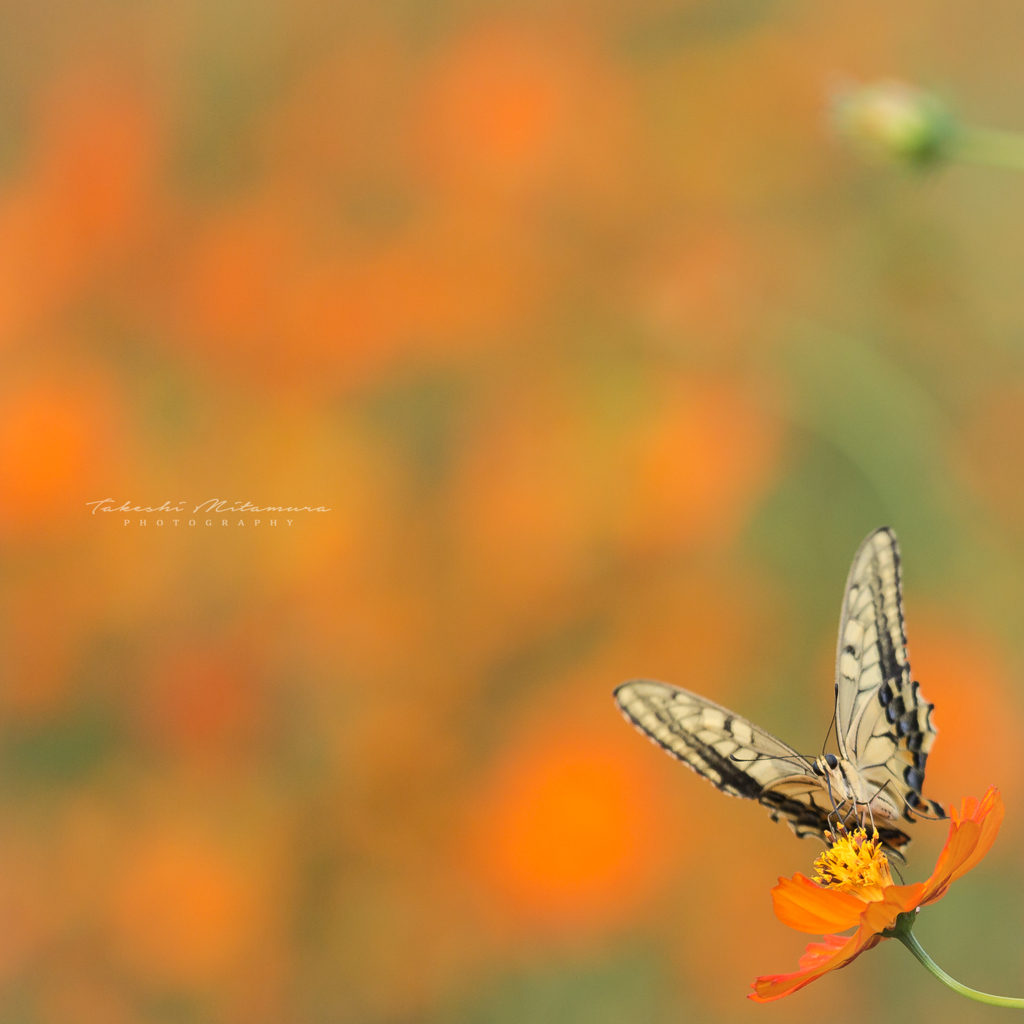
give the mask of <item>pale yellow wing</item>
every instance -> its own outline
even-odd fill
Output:
[[[901,594],[901,564],[896,536],[890,528],[880,528],[866,538],[855,555],[845,589],[840,624],[836,664],[836,732],[841,755],[855,764],[865,780],[893,796],[907,821],[915,821],[914,811],[930,817],[945,817],[941,805],[922,796],[927,756],[937,731],[929,718],[933,707],[921,694],[918,683],[912,680],[906,645]]]
[[[774,821],[784,817],[800,837],[811,834],[822,838],[831,804],[822,779],[815,774],[812,762],[774,736],[735,713],[695,693],[657,681],[638,679],[623,684],[615,690],[615,698],[624,716],[647,737],[729,795],[756,800],[767,807]]]

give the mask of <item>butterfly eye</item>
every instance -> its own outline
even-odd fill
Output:
[[[825,760],[827,764],[830,769],[835,769],[838,764],[838,760],[834,754],[829,753],[825,755]]]

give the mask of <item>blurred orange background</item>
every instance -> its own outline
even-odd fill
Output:
[[[808,870],[817,852],[748,804],[726,799],[641,739],[615,714],[611,688],[640,674],[678,683],[735,708],[803,750],[818,750],[831,712],[833,647],[844,577],[858,542],[874,526],[892,524],[902,541],[911,659],[940,727],[925,789],[946,804],[998,784],[1009,805],[1004,835],[985,865],[924,916],[917,933],[937,961],[969,985],[1021,995],[1024,911],[1017,846],[1024,809],[1021,611],[1024,607],[1024,191],[1012,173],[950,166],[921,175],[865,164],[829,134],[828,99],[843,82],[893,76],[934,88],[969,120],[1024,128],[1023,12],[1004,0],[969,18],[963,5],[682,0],[580,3],[57,2],[7,7],[0,48],[0,1020],[4,1024],[485,1024],[980,1019],[890,944],[779,1005],[745,1002],[754,975],[793,969],[804,940],[774,920],[768,891],[779,875]],[[86,506],[103,498],[145,506],[222,500],[330,507],[283,527],[140,526]],[[946,830],[919,824],[907,877],[925,877]]]

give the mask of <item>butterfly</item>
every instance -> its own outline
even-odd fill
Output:
[[[847,580],[842,604],[835,670],[835,721],[839,755],[805,756],[741,716],[697,694],[662,682],[637,678],[620,685],[613,694],[622,713],[643,734],[729,795],[756,800],[767,808],[773,821],[785,819],[798,837],[815,836],[827,844],[837,828],[860,827],[877,830],[886,852],[901,862],[910,838],[899,825],[921,818],[945,818],[941,804],[922,797],[926,761],[937,731],[931,720],[933,705],[927,702],[912,677],[907,654],[901,594],[901,564],[896,535],[885,526],[872,532],[858,548]]]

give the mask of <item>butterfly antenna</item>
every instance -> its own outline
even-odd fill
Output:
[[[836,710],[834,707],[830,723],[823,740],[821,751],[821,756],[824,756],[825,750],[829,737],[832,732],[836,722]]]

